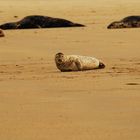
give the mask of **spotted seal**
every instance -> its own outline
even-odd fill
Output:
[[[113,22],[109,25],[108,26],[107,28],[110,29],[125,28],[136,28],[140,27],[140,16],[129,16],[122,19],[123,20]]]
[[[84,27],[84,25],[78,23],[74,23],[68,20],[59,18],[55,18],[46,16],[36,15],[33,15],[25,17],[19,21],[15,22],[11,22],[0,25],[0,28],[4,30],[13,29],[26,29],[41,28],[50,28],[65,27]]]
[[[98,69],[105,68],[105,64],[99,60],[93,57],[84,56],[74,55],[65,55],[62,53],[57,53],[55,56],[55,62],[57,67],[61,72],[74,71],[80,71],[89,70]]]
[[[0,37],[4,37],[5,36],[3,31],[0,29]]]

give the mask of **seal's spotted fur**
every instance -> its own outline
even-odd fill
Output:
[[[65,55],[62,53],[57,53],[55,56],[55,62],[58,69],[63,72],[68,71],[76,71],[91,70],[99,68],[104,68],[105,66],[102,62],[97,59],[93,57],[84,56],[74,55]]]
[[[140,16],[130,16],[126,17],[119,21],[112,22],[107,28],[110,29],[125,28],[136,28],[140,27]]]

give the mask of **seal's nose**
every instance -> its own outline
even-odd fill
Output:
[[[60,59],[58,59],[58,62],[61,63],[63,61]]]

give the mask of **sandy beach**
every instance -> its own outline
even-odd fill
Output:
[[[27,30],[4,30],[5,37],[0,38],[0,139],[3,140],[140,140],[140,49],[140,28],[108,30],[106,27],[113,21],[119,20],[130,15],[139,15],[140,11],[140,0],[134,0],[85,0],[26,0],[22,1],[14,0],[0,0],[0,24],[11,21],[17,21],[28,15],[42,15],[63,18],[86,25],[86,27],[74,28],[31,29]],[[106,65],[106,69],[76,72],[61,72],[55,67],[54,57],[57,52],[62,52],[66,54],[72,54],[92,56],[102,60]]]

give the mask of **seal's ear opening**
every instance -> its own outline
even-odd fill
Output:
[[[99,68],[102,68],[100,69],[105,68],[105,64],[103,62],[99,62]]]

